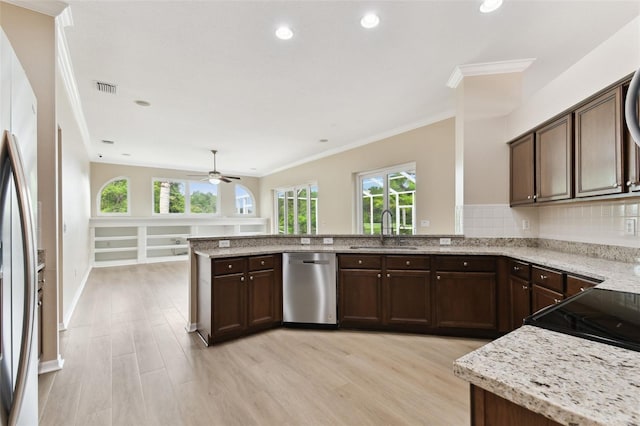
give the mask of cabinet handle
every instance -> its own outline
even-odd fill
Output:
[[[613,189],[614,188],[617,188],[621,186],[621,184],[616,182],[617,183],[612,184]]]
[[[584,292],[585,291],[584,287],[580,287],[580,292]]]
[[[518,266],[514,266],[513,269],[515,271],[519,271],[520,269],[520,267]]]
[[[437,278],[437,280],[441,280],[441,276],[439,275],[435,278]]]
[[[37,307],[41,307],[42,306],[42,302],[40,299],[37,303]]]
[[[377,277],[380,278],[383,276],[381,274],[377,274]]]
[[[250,276],[249,278],[252,282],[254,280],[254,276]]]
[[[263,260],[260,262],[261,266],[264,266],[265,265],[265,261]]]
[[[228,269],[232,269],[233,268],[232,264],[229,264],[228,267]]]
[[[554,297],[554,304],[557,304],[561,302],[561,300],[559,299],[555,299]]]
[[[358,260],[358,264],[362,264],[362,260]]]
[[[392,276],[388,273],[386,274],[387,278],[390,278]]]
[[[537,198],[537,194],[534,194],[533,199],[536,200]]]
[[[410,261],[407,260],[406,263],[407,267],[408,266],[410,265]]]
[[[463,266],[465,267],[468,266],[468,262],[464,261],[466,262],[463,262]]]
[[[526,199],[530,199],[533,197],[530,195],[526,197],[528,198]]]
[[[629,181],[626,182],[627,186],[635,186],[636,184],[636,182],[633,182],[629,180]]]
[[[240,276],[240,281],[243,282],[245,281],[245,277],[243,275],[241,278]]]
[[[530,288],[526,285],[522,285],[522,289],[524,290],[528,290]]]
[[[540,277],[540,279],[544,280],[548,278],[546,275],[541,274]]]

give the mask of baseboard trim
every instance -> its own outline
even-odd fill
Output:
[[[43,362],[39,362],[38,370],[38,374],[43,374],[63,369],[64,361],[59,353],[57,359]]]
[[[191,333],[197,331],[197,324],[195,323],[189,323],[185,326],[185,330],[189,333]]]
[[[67,329],[72,316],[74,312],[80,298],[83,292],[89,277],[92,267],[90,264],[87,269],[79,287],[74,297],[68,310],[64,315],[62,323],[59,326],[59,331],[63,331]]]

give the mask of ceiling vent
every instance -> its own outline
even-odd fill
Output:
[[[107,83],[108,82],[95,81],[96,89],[100,92],[111,94],[116,94],[117,86],[113,84]]]

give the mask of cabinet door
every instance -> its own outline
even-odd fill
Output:
[[[531,315],[531,294],[530,285],[528,281],[511,275],[509,280],[510,294],[511,330],[515,329],[521,326],[525,317]]]
[[[566,288],[566,297],[569,297],[579,293],[589,288],[596,286],[599,282],[594,280],[590,280],[579,277],[567,275]]]
[[[249,329],[266,328],[272,326],[276,321],[275,278],[274,270],[261,270],[263,271],[250,272],[247,285],[248,309],[247,325]]]
[[[584,197],[588,196],[619,193],[623,191],[622,178],[622,143],[621,86],[606,93],[575,111],[575,146],[576,150],[575,165],[576,172],[575,193],[576,197]]]
[[[340,291],[339,304],[340,310],[339,316],[341,326],[359,326],[380,325],[382,321],[381,296],[381,271],[367,270],[341,270],[339,283]]]
[[[532,311],[535,312],[545,307],[558,303],[563,300],[563,294],[540,286],[535,283],[532,287]]]
[[[572,179],[572,115],[569,114],[536,131],[535,136],[536,166],[536,202],[567,199],[572,197],[573,184]]]
[[[230,274],[232,275],[214,276],[212,287],[212,315],[213,319],[212,334],[214,339],[236,336],[243,333],[246,328],[246,282],[244,274]]]
[[[535,202],[534,173],[534,135],[530,134],[510,144],[510,201],[511,205],[529,204]]]
[[[415,271],[387,270],[384,281],[385,287],[384,297],[385,303],[385,323],[389,324],[406,325],[422,325],[427,326],[432,323],[431,314],[431,295],[430,272],[426,271]]]
[[[624,141],[626,149],[626,169],[627,173],[626,180],[626,185],[629,191],[640,191],[640,149],[631,136],[625,121],[624,128]],[[624,88],[625,92],[629,89],[627,84]]]
[[[453,327],[487,329],[495,329],[497,325],[496,298],[496,273],[469,273],[447,272],[436,272],[435,293],[436,325],[440,327]]]

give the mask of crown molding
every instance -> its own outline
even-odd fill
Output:
[[[73,26],[73,19],[70,7],[66,7],[56,18],[56,34],[57,60],[58,68],[66,90],[72,110],[81,134],[87,153],[91,153],[90,144],[90,136],[83,110],[70,56],[69,49],[65,35],[64,28]]]
[[[464,77],[484,75],[500,74],[522,72],[528,68],[535,60],[535,58],[523,59],[502,61],[482,63],[459,65],[455,67],[446,85],[451,88],[457,88]]]

